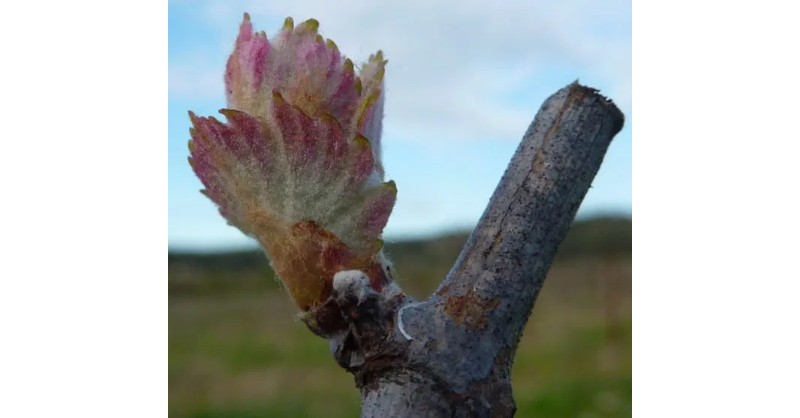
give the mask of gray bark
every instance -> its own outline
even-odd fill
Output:
[[[520,337],[556,252],[596,174],[611,140],[622,128],[624,117],[615,105],[596,91],[575,82],[558,91],[546,100],[523,138],[483,215],[452,269],[436,292],[427,301],[415,302],[393,284],[376,293],[365,282],[334,280],[334,294],[329,302],[312,315],[326,321],[308,321],[316,333],[330,339],[331,350],[338,363],[353,374],[363,397],[362,417],[513,417],[516,408],[512,394],[510,371]],[[318,326],[333,317],[339,325],[328,332]]]

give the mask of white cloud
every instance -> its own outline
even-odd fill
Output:
[[[244,10],[252,14],[255,28],[274,35],[284,16],[294,16],[296,23],[313,16],[320,21],[323,35],[334,39],[343,52],[358,63],[377,49],[383,49],[388,58],[387,85],[386,130],[398,139],[426,138],[474,140],[502,138],[516,141],[527,126],[542,100],[556,89],[575,79],[601,89],[629,115],[631,86],[630,2],[619,0],[600,2],[581,0],[565,2],[534,2],[523,0],[499,2],[446,0],[434,2],[420,0],[331,2],[323,0],[280,2],[258,1],[207,1],[197,5],[210,26],[220,31],[218,45],[230,45]],[[210,94],[223,90],[220,73],[224,63],[209,64],[209,59],[188,55],[170,69],[170,94]],[[551,84],[555,67],[564,71],[560,86],[531,87],[548,75]],[[520,96],[522,101],[506,100],[509,94]]]

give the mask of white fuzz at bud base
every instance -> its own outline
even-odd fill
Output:
[[[367,290],[369,286],[369,278],[365,273],[359,270],[348,270],[335,273],[333,277],[333,288],[336,293],[341,296],[346,295],[356,295],[359,302],[363,301],[367,294]]]

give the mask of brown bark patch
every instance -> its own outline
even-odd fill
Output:
[[[488,325],[488,313],[497,307],[500,302],[499,298],[495,298],[487,300],[476,295],[471,291],[462,296],[450,296],[445,303],[444,310],[455,322],[463,326],[472,330],[484,330]]]

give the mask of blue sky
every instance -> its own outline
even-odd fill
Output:
[[[358,63],[380,48],[388,58],[383,143],[383,155],[387,178],[397,181],[399,197],[384,234],[388,240],[429,235],[475,225],[516,147],[543,100],[558,89],[577,79],[611,97],[626,115],[626,126],[614,141],[578,215],[631,214],[631,13],[629,1],[565,1],[556,3],[510,0],[496,6],[484,1],[355,1],[333,2],[321,0],[281,2],[251,1],[169,1],[169,245],[171,249],[214,250],[253,245],[251,240],[224,222],[211,202],[198,192],[202,187],[187,164],[188,109],[200,115],[215,115],[225,104],[222,74],[244,11],[250,12],[255,28],[273,36],[287,15],[299,22],[311,17],[318,18],[322,35],[334,40],[343,53]]]

